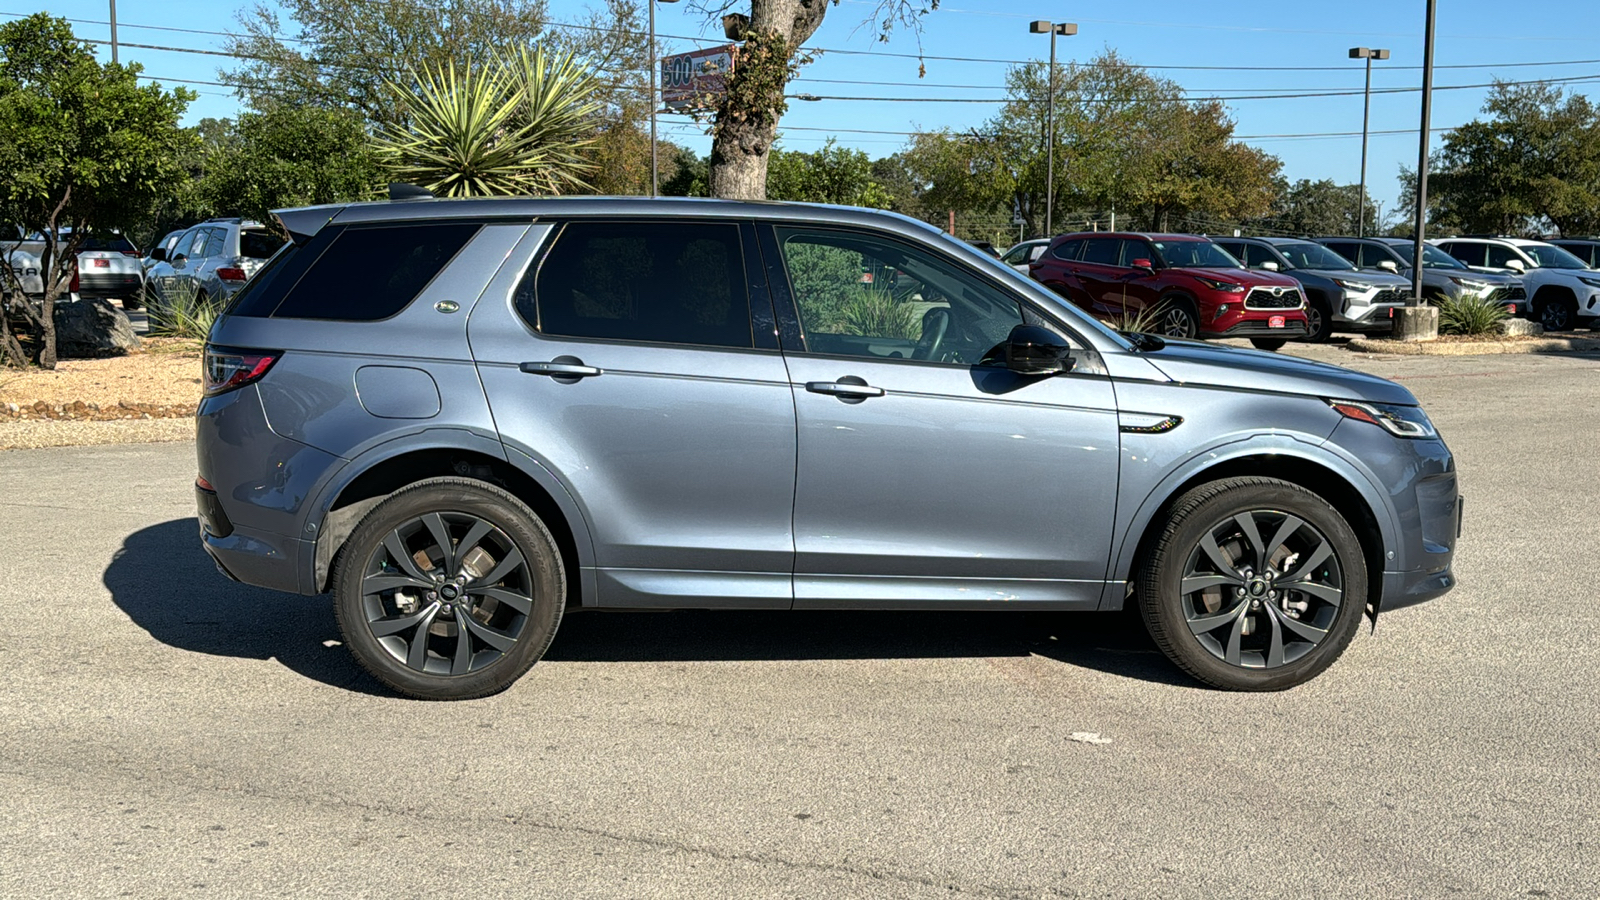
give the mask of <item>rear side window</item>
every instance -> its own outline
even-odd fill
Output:
[[[1084,242],[1081,238],[1064,241],[1051,250],[1051,255],[1059,259],[1067,261],[1075,261],[1078,257]]]
[[[412,301],[480,229],[474,222],[346,228],[331,242],[271,313],[274,318],[326,319],[352,321],[372,321],[396,315]]]
[[[283,238],[264,231],[245,230],[240,232],[240,246],[239,255],[246,258],[266,260],[270,258],[284,242]]]
[[[1082,258],[1083,262],[1112,266],[1120,265],[1120,256],[1121,240],[1114,238],[1095,238],[1086,241]]]
[[[515,296],[518,313],[542,335],[747,348],[754,347],[742,247],[737,223],[655,223],[571,222],[564,227],[540,265],[523,278]]]
[[[197,251],[196,255],[206,257],[215,257],[221,255],[226,233],[224,228],[213,228],[209,230],[203,251],[199,251],[199,241],[196,242]]]

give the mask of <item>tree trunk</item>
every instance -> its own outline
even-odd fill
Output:
[[[800,45],[814,34],[826,12],[830,0],[751,0],[751,14],[746,24],[742,19],[733,23],[743,29],[738,38],[746,41],[740,60],[735,65],[728,93],[717,109],[708,185],[712,197],[735,199],[765,199],[767,169],[772,142],[785,105],[783,95],[789,77],[788,68]],[[781,59],[765,50],[781,46]]]

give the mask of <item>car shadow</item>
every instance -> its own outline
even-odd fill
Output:
[[[685,610],[666,612],[579,610],[568,614],[544,659],[554,662],[755,661],[1040,656],[1071,666],[1180,687],[1205,689],[1173,666],[1154,646],[1136,616],[1128,613],[813,611],[743,611]],[[117,606],[156,640],[187,651],[252,659],[273,659],[304,677],[353,691],[389,696],[390,692],[364,672],[343,645],[329,600],[281,593],[234,583],[218,572],[199,544],[197,520],[185,517],[145,528],[129,535],[104,572],[103,580]]]

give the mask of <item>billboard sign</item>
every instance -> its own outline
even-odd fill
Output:
[[[735,47],[730,44],[662,58],[660,74],[663,104],[669,109],[679,112],[707,108],[726,92],[728,79],[733,71]]]

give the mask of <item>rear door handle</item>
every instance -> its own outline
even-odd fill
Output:
[[[544,361],[524,362],[519,365],[519,370],[524,373],[551,376],[563,381],[573,380],[602,375],[603,369],[582,364],[579,360],[567,361],[572,358],[563,358],[555,361]]]
[[[806,382],[806,390],[814,393],[835,395],[844,398],[855,398],[878,397],[884,396],[884,389],[864,384],[856,384],[840,382]]]

